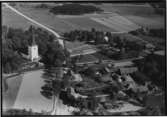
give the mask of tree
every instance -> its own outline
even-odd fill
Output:
[[[60,68],[56,67],[58,68],[54,68],[50,69],[52,68],[45,70],[45,71],[43,75],[43,78],[45,78],[45,83],[41,88],[41,94],[48,99],[53,99],[53,106],[51,114],[54,115],[56,114],[57,104],[59,100],[59,95],[61,91],[62,87],[62,82],[60,77],[57,76],[59,76],[58,73],[60,72]]]
[[[66,88],[67,85],[68,87],[69,78],[71,77],[71,73],[70,75],[68,71],[67,74],[64,75],[62,67],[64,62],[67,63],[68,58],[69,56],[68,52],[66,52],[58,42],[48,42],[47,45],[47,49],[43,56],[42,57],[42,62],[43,62],[45,66],[45,70],[44,74],[45,82],[46,82],[44,86],[40,88],[42,89],[41,94],[45,96],[47,98],[52,99],[53,97],[53,109],[51,113],[52,115],[56,114],[57,102],[59,101],[59,97],[61,90]],[[68,67],[67,65],[66,67]]]
[[[64,4],[60,6],[56,6],[50,9],[50,12],[56,14],[73,15],[81,15],[87,13],[100,12],[104,11],[103,10],[97,7],[90,5],[85,5],[73,3],[74,4]]]

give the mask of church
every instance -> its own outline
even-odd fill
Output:
[[[30,46],[28,46],[28,57],[32,62],[37,61],[39,60],[38,49],[38,45],[36,44],[34,34],[32,34],[32,42]]]
[[[38,46],[35,41],[35,36],[33,30],[33,26],[31,26],[32,35],[31,38],[31,43],[28,47],[28,55],[27,55],[23,53],[21,53],[22,57],[23,57],[31,61],[32,62],[37,62],[41,59],[40,58],[38,51]]]

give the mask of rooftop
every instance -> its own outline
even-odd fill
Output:
[[[155,51],[154,54],[162,56],[165,56],[165,51],[163,50],[158,50],[160,51]]]
[[[65,45],[67,49],[71,54],[71,56],[77,56],[75,55],[85,54],[83,55],[87,54],[91,54],[96,52],[99,50],[93,45],[89,45],[82,42],[76,41],[71,42],[69,41],[65,41]]]

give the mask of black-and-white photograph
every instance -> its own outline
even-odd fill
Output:
[[[6,116],[19,115],[114,115],[121,116],[125,115],[144,116],[159,116],[166,115],[165,101],[166,85],[166,29],[165,24],[166,6],[165,2],[104,2],[71,2],[67,1],[59,2],[49,2],[2,2],[1,6],[2,30],[2,52],[1,56],[2,76],[2,88],[1,92],[2,98],[2,115]]]

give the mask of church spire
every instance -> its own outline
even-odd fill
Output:
[[[32,40],[31,46],[32,45],[36,45],[35,39],[34,28],[31,24],[31,28],[32,38],[31,36]]]

